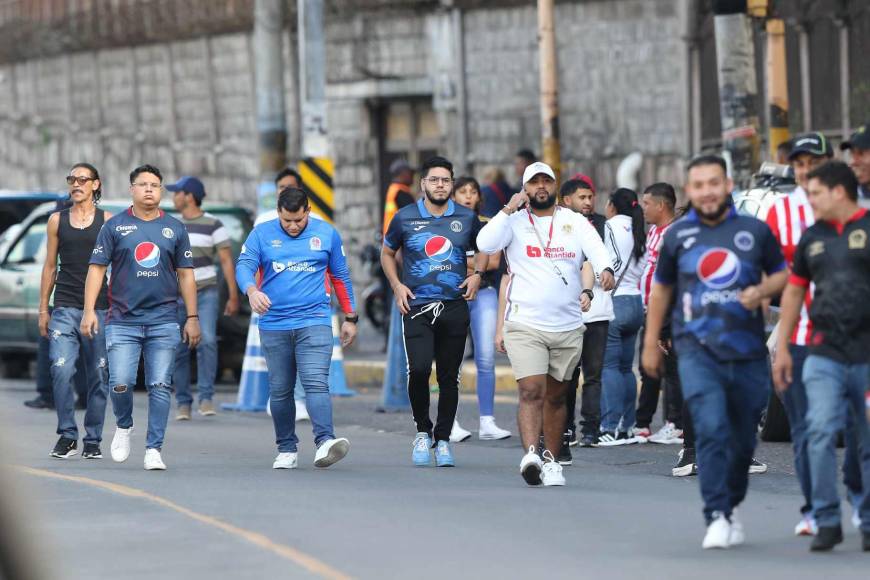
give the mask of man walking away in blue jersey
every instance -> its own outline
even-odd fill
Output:
[[[329,285],[326,278],[330,272],[339,303],[346,316],[341,329],[341,344],[348,347],[355,339],[357,320],[351,282],[340,234],[327,221],[310,219],[310,206],[306,193],[301,189],[289,187],[280,192],[277,203],[278,218],[257,225],[248,236],[238,259],[236,273],[239,288],[248,296],[252,310],[260,315],[259,326],[261,343],[269,373],[270,405],[278,450],[273,469],[295,469],[298,463],[298,439],[295,432],[295,412],[294,393],[297,371],[306,395],[307,407],[313,426],[316,449],[314,466],[325,468],[342,459],[349,451],[349,440],[335,437],[328,378],[333,346]],[[261,287],[257,285],[255,276],[260,269],[262,273]]]
[[[779,294],[786,283],[788,274],[781,249],[768,226],[758,219],[738,215],[728,201],[733,182],[727,177],[725,161],[718,156],[701,156],[689,163],[686,189],[692,208],[686,216],[669,227],[662,243],[649,304],[643,351],[643,367],[650,376],[659,377],[663,356],[658,344],[665,313],[673,298],[672,333],[683,390],[695,428],[697,461],[707,529],[702,548],[726,548],[744,543],[744,531],[735,511],[747,493],[749,468],[757,441],[757,427],[768,397],[769,375],[761,301]]]
[[[420,186],[425,194],[424,198],[399,210],[391,221],[385,236],[381,256],[381,263],[403,317],[403,334],[409,369],[408,391],[417,430],[411,459],[416,466],[430,466],[432,442],[434,437],[436,465],[440,467],[454,466],[454,459],[448,442],[458,404],[458,381],[470,320],[467,300],[474,299],[481,282],[487,256],[477,252],[476,239],[481,224],[474,212],[450,200],[453,178],[453,166],[446,158],[434,157],[422,164]],[[438,418],[434,428],[429,415],[429,379],[434,358],[439,386]],[[396,254],[401,248],[403,257],[403,276],[399,279]],[[474,272],[467,277],[466,258],[474,255]]]
[[[129,174],[133,203],[131,207],[108,220],[102,227],[93,250],[85,286],[84,310],[80,327],[85,336],[92,337],[100,330],[95,305],[108,265],[112,267],[108,293],[110,305],[106,319],[105,336],[109,366],[109,386],[117,427],[111,446],[112,460],[123,463],[129,456],[133,419],[133,393],[140,355],[144,351],[145,381],[149,396],[148,425],[144,466],[146,470],[166,470],[161,454],[171,403],[171,388],[176,348],[182,333],[177,318],[177,300],[180,289],[187,310],[186,321],[183,328],[183,338],[192,349],[198,344],[200,337],[192,256],[188,235],[182,223],[161,210],[162,175],[157,167],[142,165]]]

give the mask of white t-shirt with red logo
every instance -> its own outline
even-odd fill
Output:
[[[562,208],[556,210],[553,217],[538,217],[523,209],[509,215],[499,211],[483,228],[478,235],[477,244],[480,251],[491,254],[504,250],[508,269],[507,305],[504,320],[520,323],[545,332],[562,332],[584,327],[580,299],[582,289],[581,274],[582,265],[588,259],[597,275],[607,268],[612,269],[612,263],[603,242],[594,228],[584,216]]]

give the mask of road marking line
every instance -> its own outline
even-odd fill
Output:
[[[331,580],[351,580],[352,577],[303,552],[292,547],[277,543],[263,534],[244,529],[204,514],[199,513],[161,497],[139,489],[86,477],[67,475],[45,470],[24,466],[11,466],[14,468],[29,475],[75,482],[95,487],[129,497],[147,500],[172,510],[185,516],[233,535],[293,562],[321,577]]]

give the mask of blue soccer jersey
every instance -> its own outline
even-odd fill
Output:
[[[331,326],[330,276],[342,310],[349,313],[355,310],[353,291],[341,238],[336,229],[323,220],[309,218],[307,225],[298,236],[292,237],[281,226],[278,218],[256,225],[246,240],[237,262],[236,277],[240,290],[246,293],[251,286],[257,284],[256,273],[261,272],[260,290],[266,294],[271,302],[271,308],[259,319],[259,328],[266,330],[291,330],[318,325]]]
[[[435,301],[463,299],[464,290],[459,287],[467,276],[467,258],[477,252],[476,237],[482,226],[480,220],[474,212],[449,200],[445,214],[439,217],[431,215],[421,200],[400,210],[392,220],[384,239],[384,245],[393,250],[402,249],[402,282],[416,295],[409,304],[418,305]]]
[[[664,236],[655,273],[655,281],[674,287],[673,334],[678,353],[704,347],[720,361],[750,360],[768,356],[764,333],[764,319],[760,308],[750,311],[744,308],[739,301],[740,290],[761,283],[762,274],[773,274],[784,269],[786,265],[779,245],[766,223],[752,217],[738,215],[733,207],[724,221],[712,227],[702,223],[694,210],[672,225]]]
[[[176,268],[193,268],[192,254],[187,231],[182,223],[161,210],[158,218],[148,221],[135,217],[131,208],[114,216],[102,226],[89,263],[111,267],[108,289],[109,305],[107,324],[150,325],[177,322],[177,301],[179,294]]]

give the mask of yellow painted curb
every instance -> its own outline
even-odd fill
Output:
[[[382,386],[386,363],[382,361],[364,361],[344,360],[344,368],[348,383],[351,388],[369,386],[378,387]],[[495,369],[496,375],[496,392],[517,392],[517,385],[511,367],[506,365],[497,365]],[[477,373],[475,364],[470,361],[463,363],[461,377],[461,392],[466,393],[476,392]],[[437,384],[434,369],[430,379],[430,384]]]

